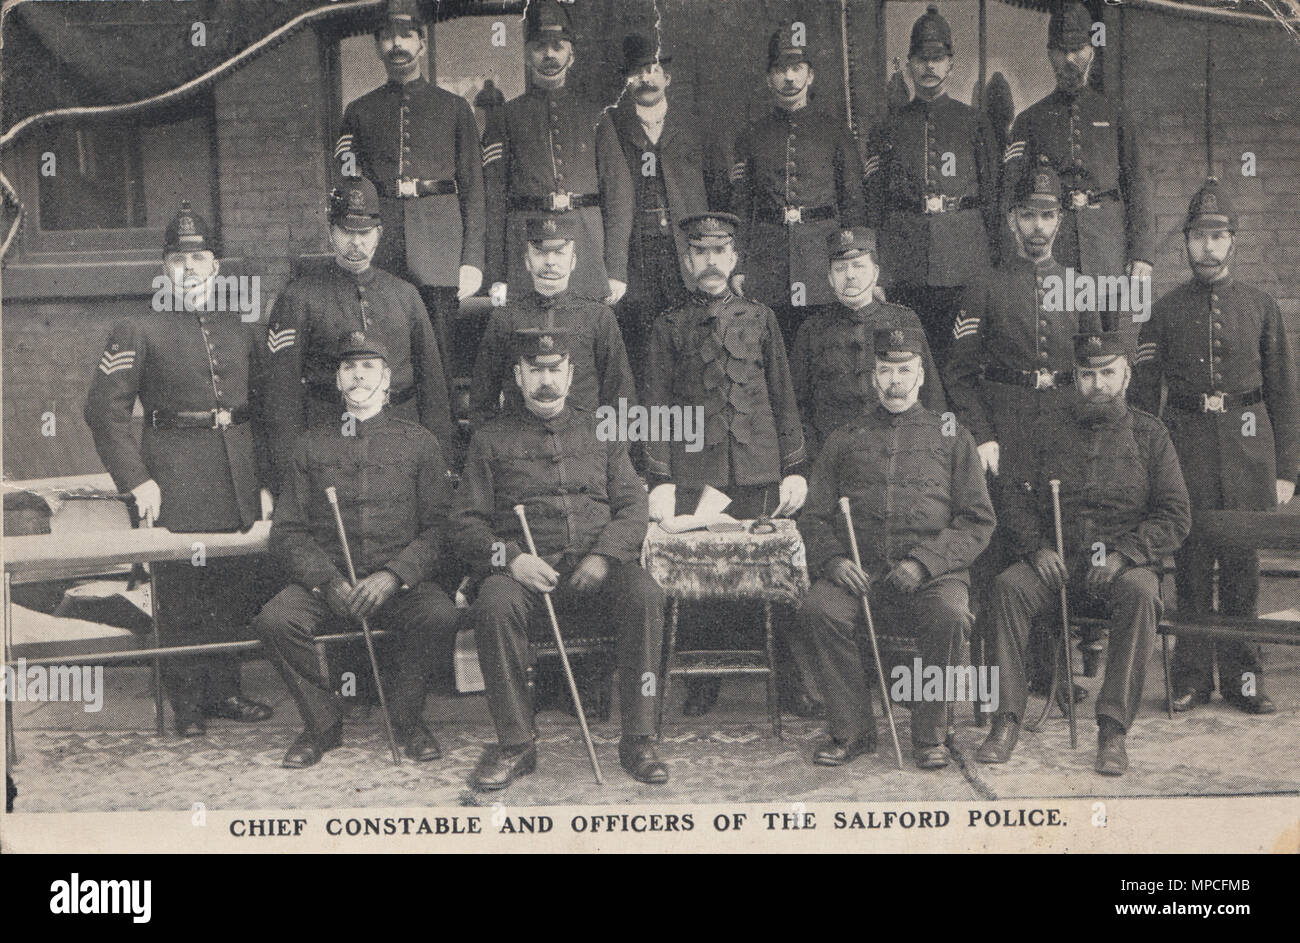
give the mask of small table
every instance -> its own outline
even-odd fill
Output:
[[[643,566],[671,600],[658,723],[661,740],[672,678],[695,676],[760,675],[766,678],[768,707],[774,735],[781,738],[781,716],[777,697],[771,604],[775,602],[797,605],[809,587],[803,543],[793,520],[783,519],[772,522],[776,529],[770,533],[750,533],[748,521],[744,530],[726,532],[694,531],[671,535],[656,523],[650,525],[643,548]],[[677,652],[676,645],[680,601],[762,600],[764,615],[764,648],[751,650],[704,650]]]

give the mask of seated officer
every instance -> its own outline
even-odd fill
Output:
[[[620,329],[613,311],[602,302],[577,295],[570,290],[570,277],[578,263],[576,244],[578,222],[574,214],[559,214],[527,220],[526,265],[534,290],[514,296],[503,306],[494,309],[479,346],[470,389],[470,417],[475,429],[497,414],[502,395],[516,403],[519,397],[511,375],[513,364],[511,349],[515,330],[558,326],[569,331],[568,349],[574,368],[574,385],[570,393],[570,404],[593,412],[600,404],[617,407],[621,397],[630,406],[636,403],[636,389]]]
[[[486,750],[470,780],[475,789],[498,790],[536,769],[535,733],[525,674],[530,652],[527,627],[542,605],[541,593],[552,592],[562,628],[575,620],[597,619],[617,628],[616,657],[622,725],[619,753],[622,766],[636,779],[653,785],[667,782],[668,772],[651,743],[657,702],[653,681],[659,670],[663,632],[663,595],[638,561],[648,524],[646,491],[634,472],[624,442],[598,440],[595,414],[566,405],[574,372],[564,331],[524,330],[516,334],[514,378],[524,401],[478,429],[472,438],[453,519],[455,544],[464,562],[484,579],[469,613],[499,746]],[[515,505],[524,506],[539,555],[528,553]]]
[[[447,470],[437,438],[423,426],[388,415],[386,408],[391,380],[387,348],[377,337],[356,331],[339,338],[335,382],[347,410],[332,420],[320,420],[299,439],[275,509],[270,540],[271,553],[282,562],[292,583],[264,607],[253,624],[295,701],[306,726],[285,755],[283,765],[291,769],[312,766],[341,741],[342,703],[319,668],[312,641],[315,634],[355,630],[362,619],[396,634],[396,676],[389,675],[387,691],[394,729],[408,756],[420,762],[439,758],[439,746],[421,718],[427,683],[440,659],[450,659],[457,619],[456,607],[432,579],[441,563],[452,497]],[[335,487],[358,580],[355,588],[349,583],[334,514],[324,491]]]
[[[996,522],[975,443],[965,428],[945,429],[945,420],[916,402],[922,385],[928,379],[921,364],[926,342],[923,331],[918,327],[877,330],[873,339],[876,362],[872,380],[879,403],[829,436],[815,465],[799,528],[804,537],[809,573],[816,580],[800,608],[801,644],[806,647],[827,705],[829,737],[815,748],[813,759],[818,765],[839,766],[876,747],[869,681],[863,668],[859,638],[865,628],[859,597],[869,595],[876,624],[916,630],[923,664],[943,668],[956,665],[969,619],[969,565],[986,547]],[[919,768],[934,769],[948,765],[946,702],[920,700],[912,705],[912,755]],[[839,497],[848,496],[863,567],[852,562]]]
[[[837,301],[823,307],[800,325],[790,356],[790,371],[810,457],[815,460],[820,446],[835,429],[875,406],[876,398],[865,378],[875,367],[872,338],[878,328],[923,327],[919,318],[911,309],[877,299],[876,288],[879,277],[875,231],[865,226],[833,232],[826,240],[829,268],[828,279]],[[922,352],[922,366],[928,381],[922,389],[920,400],[924,407],[939,414],[947,410],[946,400],[927,340]]]
[[[1040,421],[1032,439],[1037,444],[1024,467],[1010,466],[1002,522],[1021,559],[996,577],[991,595],[992,663],[999,667],[1000,708],[976,759],[986,763],[1006,763],[1015,747],[1026,705],[1025,648],[1032,619],[1057,605],[1061,586],[1066,585],[1076,604],[1101,603],[1110,613],[1108,651],[1104,682],[1097,701],[1098,745],[1096,772],[1121,776],[1128,766],[1124,739],[1139,709],[1146,663],[1157,625],[1161,560],[1179,548],[1190,529],[1190,504],[1178,460],[1167,431],[1157,418],[1127,405],[1125,398],[1131,374],[1121,333],[1086,332],[1075,337],[1075,388],[1070,391],[1070,411],[1060,421]],[[1056,552],[1050,481],[1059,479],[1065,560]]]

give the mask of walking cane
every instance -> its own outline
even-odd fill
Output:
[[[394,764],[400,765],[400,758],[391,718],[382,683],[371,631],[367,619],[361,618],[361,624],[376,687],[384,719],[386,731]],[[324,489],[333,512],[350,584],[355,588],[357,580],[335,488],[331,486]]]
[[[577,687],[560,631],[556,614],[550,594],[543,592],[543,597],[570,692],[580,725],[596,782],[600,785],[604,784],[602,773],[580,699]],[[536,547],[527,522],[524,504],[514,505],[514,510],[520,521],[524,537],[530,554],[537,556]]]
[[[878,644],[868,598],[864,593],[860,598],[883,700],[889,726],[898,769],[903,770],[903,762],[892,707],[880,657]],[[840,506],[847,528],[853,562],[861,571],[861,562],[848,497],[840,497]]]
[[[1062,624],[1062,653],[1065,665],[1066,685],[1065,699],[1069,728],[1071,749],[1077,749],[1077,736],[1073,673],[1071,657],[1069,612],[1066,584],[1063,580],[1060,590],[1060,597]],[[1063,537],[1060,498],[1060,480],[1052,479],[1049,483],[1052,495],[1056,548],[1058,555],[1064,562]],[[1049,706],[1051,702],[1051,694],[1049,694]]]

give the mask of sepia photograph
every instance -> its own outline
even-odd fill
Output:
[[[1300,852],[1300,111],[1300,3],[1275,0],[6,0],[0,25],[0,396],[3,406],[3,852]],[[98,905],[73,874],[50,909]],[[1244,889],[1204,886],[1208,908]]]

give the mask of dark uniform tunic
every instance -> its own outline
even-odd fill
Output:
[[[1121,408],[1089,421],[1068,413],[1040,420],[1034,434],[1035,450],[1006,470],[1000,523],[1020,560],[995,579],[991,603],[994,653],[991,662],[1000,667],[1001,712],[1023,719],[1028,695],[1024,656],[1033,617],[1048,612],[1059,603],[1059,594],[1047,586],[1025,559],[1040,549],[1056,549],[1050,480],[1060,481],[1062,531],[1069,590],[1077,605],[1109,609],[1110,622],[1106,673],[1095,711],[1128,729],[1139,709],[1146,665],[1158,620],[1159,574],[1163,558],[1178,549],[1190,529],[1190,508],[1178,459],[1166,430],[1154,416],[1119,404]],[[1108,554],[1121,553],[1130,565],[1094,598],[1084,590],[1084,582],[1100,542]]]
[[[692,489],[711,485],[725,492],[732,486],[765,486],[780,482],[785,475],[796,473],[806,461],[803,433],[785,352],[774,313],[766,305],[727,293],[715,298],[694,292],[688,301],[662,315],[655,324],[649,344],[644,406],[703,408],[703,449],[688,452],[685,441],[648,443],[648,475]]]
[[[644,346],[656,317],[683,299],[693,281],[683,265],[687,250],[685,235],[676,222],[709,208],[705,187],[705,151],[694,114],[673,103],[667,109],[658,142],[651,144],[639,118],[635,103],[629,99],[614,110],[614,123],[633,185],[635,207],[628,255],[628,292],[619,309],[620,326],[632,358],[634,375],[644,371]],[[645,155],[653,155],[649,164]]]
[[[356,157],[356,171],[374,181],[380,197],[380,214],[384,229],[373,263],[418,285],[431,315],[442,356],[449,357],[447,323],[455,316],[460,265],[484,269],[485,209],[481,151],[478,129],[467,101],[420,78],[404,84],[390,81],[350,103],[345,111],[334,157],[340,162],[350,153]],[[398,198],[397,180],[404,177],[417,181],[417,198]]]
[[[516,361],[511,356],[512,338],[517,330],[551,326],[570,330],[567,347],[575,371],[568,402],[593,413],[599,405],[617,406],[621,398],[630,406],[636,403],[636,388],[621,334],[612,310],[600,302],[576,296],[570,291],[549,298],[531,290],[527,294],[493,310],[476,358],[470,393],[471,422],[476,429],[497,414],[502,392],[508,403],[522,405],[511,367]]]
[[[514,746],[533,741],[532,712],[524,673],[529,659],[527,626],[541,604],[540,595],[513,579],[504,568],[528,547],[513,506],[523,503],[538,554],[561,573],[560,586],[553,594],[563,628],[575,620],[600,620],[616,629],[623,733],[647,735],[654,731],[656,697],[642,695],[643,674],[659,672],[662,637],[662,593],[637,562],[648,525],[647,493],[632,468],[625,444],[597,439],[595,415],[567,407],[557,416],[545,421],[524,409],[508,411],[477,430],[471,442],[453,521],[455,545],[461,557],[483,581],[471,612],[490,708],[501,745]],[[605,557],[611,566],[606,582],[593,594],[574,593],[567,584],[572,570],[590,553]]]
[[[350,331],[378,332],[388,349],[391,374],[390,403],[396,416],[417,421],[436,435],[441,445],[453,455],[457,440],[452,422],[438,345],[415,289],[407,282],[372,266],[356,277],[333,264],[327,273],[302,277],[289,284],[274,304],[267,339],[270,361],[268,421],[280,475],[287,465],[295,440],[308,426],[327,421],[338,426],[343,407],[336,385],[338,337]]]
[[[1154,261],[1154,244],[1149,207],[1149,184],[1141,168],[1139,144],[1132,123],[1104,96],[1088,86],[1077,92],[1055,91],[1020,114],[1014,122],[1004,154],[1001,205],[1003,219],[1010,204],[1014,183],[1044,155],[1060,177],[1064,191],[1061,227],[1053,248],[1054,257],[1067,267],[1089,275],[1123,275],[1129,260]],[[1005,258],[1015,253],[1015,242],[1005,224],[1001,223]],[[1130,332],[1135,343],[1137,328],[1129,317],[1120,318],[1112,327]],[[1088,194],[1088,203],[1079,209],[1070,208],[1070,191]]]
[[[826,306],[801,324],[789,361],[793,386],[799,406],[810,460],[815,460],[822,445],[834,430],[857,419],[879,402],[872,380],[875,364],[874,331],[888,328],[922,328],[920,320],[914,312],[903,306],[873,301],[855,311],[837,302]],[[939,373],[927,346],[921,358],[925,376],[919,399],[923,406],[937,414],[946,411],[947,403]]]
[[[122,321],[113,327],[93,380],[84,413],[99,455],[119,491],[128,491],[151,479],[158,484],[162,497],[158,524],[175,532],[225,532],[246,529],[261,517],[259,488],[269,483],[269,463],[261,436],[258,394],[265,358],[265,329],[232,313],[178,312]],[[190,644],[235,639],[265,597],[257,571],[266,569],[247,558],[209,561],[203,568],[184,563],[154,565],[164,644]],[[196,659],[165,659],[166,686],[179,716],[191,717],[197,708],[239,693],[239,660],[221,656],[204,656]],[[168,428],[164,416],[159,426],[153,424],[155,413],[200,412],[230,409],[234,423],[220,428]],[[137,439],[131,413],[137,396],[144,410],[143,436]]]
[[[1162,380],[1168,391],[1162,416],[1182,459],[1193,511],[1224,509],[1267,511],[1276,507],[1276,480],[1294,480],[1300,461],[1300,398],[1297,393],[1297,359],[1276,302],[1265,293],[1231,278],[1209,285],[1193,279],[1168,293],[1153,306],[1150,319],[1142,328],[1132,391],[1133,402],[1154,412],[1160,405]],[[1217,553],[1194,539],[1179,553],[1177,576],[1179,605],[1199,613],[1213,612],[1213,561],[1219,560],[1219,609],[1226,614],[1256,616],[1259,587],[1258,558],[1254,552]],[[1211,654],[1214,642],[1180,638],[1176,651],[1174,684],[1180,690],[1212,691]],[[1235,694],[1242,672],[1260,673],[1259,647],[1237,642],[1219,642],[1221,689]],[[1203,411],[1202,396],[1228,393],[1223,413]],[[1243,434],[1248,413],[1254,418],[1254,435]]]
[[[855,741],[870,729],[871,701],[857,640],[863,630],[859,598],[823,577],[833,557],[852,557],[838,498],[848,496],[863,569],[873,581],[872,604],[877,631],[918,635],[922,660],[927,665],[955,665],[969,620],[968,567],[987,545],[996,523],[974,442],[965,428],[945,436],[943,418],[918,404],[896,415],[877,405],[830,435],[815,464],[799,526],[805,542],[809,572],[816,580],[799,612],[804,644],[812,646],[831,735],[842,742]],[[933,746],[945,742],[946,703],[920,700],[912,708],[913,746]],[[909,595],[895,591],[879,580],[905,558],[920,563],[925,575],[921,586]]]
[[[892,299],[919,311],[932,350],[943,362],[962,288],[988,269],[990,258],[990,234],[998,232],[997,191],[1000,152],[987,118],[974,109],[943,94],[929,102],[916,98],[871,130],[865,167],[868,223],[879,231],[882,271]]]
[[[733,147],[731,211],[745,224],[744,255],[745,293],[779,311],[785,344],[792,344],[797,327],[808,309],[791,307],[793,283],[803,283],[806,306],[835,301],[828,283],[827,235],[840,229],[863,224],[865,215],[861,158],[849,130],[839,118],[808,106],[791,112],[777,107],[742,130]],[[787,211],[798,209],[802,222],[786,222]]]
[[[1073,382],[1074,353],[1073,336],[1082,331],[1101,329],[1097,312],[1050,311],[1044,306],[1048,277],[1064,278],[1064,268],[1053,259],[1039,266],[1017,255],[968,287],[953,330],[954,338],[945,372],[945,389],[961,421],[968,427],[977,443],[996,441],[1000,447],[1000,466],[1012,460],[1014,454],[1028,445],[1030,428],[1038,415],[1062,408],[1063,387]],[[1048,380],[1035,381],[1039,370],[1051,375],[1052,387],[1041,386]]]
[[[567,195],[580,226],[576,242],[577,266],[571,278],[570,291],[600,300],[609,294],[608,279],[627,281],[627,256],[633,209],[632,184],[613,124],[602,108],[561,88],[557,90],[533,90],[507,103],[499,112],[499,121],[487,130],[483,158],[488,210],[487,256],[490,282],[506,281],[514,294],[526,290],[532,283],[525,267],[526,220],[562,208],[553,202],[553,195]]]
[[[270,540],[272,554],[280,561],[292,583],[265,606],[254,623],[310,731],[320,736],[341,721],[342,704],[319,669],[312,642],[316,632],[356,630],[333,614],[325,600],[311,591],[348,576],[335,519],[324,489],[335,487],[358,581],[380,570],[392,571],[403,587],[371,616],[372,627],[390,629],[399,635],[388,696],[395,726],[406,727],[419,720],[427,682],[440,656],[450,657],[457,615],[455,606],[433,580],[443,562],[453,495],[438,440],[422,426],[391,417],[385,412],[356,423],[348,435],[335,420],[313,426],[298,440],[276,506]]]

